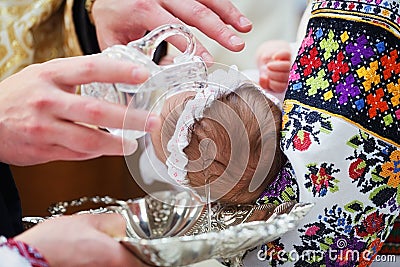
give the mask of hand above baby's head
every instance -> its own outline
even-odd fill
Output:
[[[259,71],[259,85],[265,89],[269,89],[275,92],[284,92],[286,89],[289,77],[289,74],[291,66],[291,48],[288,42],[277,40],[272,41],[267,41],[260,45],[257,51],[256,56],[257,64]]]
[[[187,128],[188,134],[188,144],[184,147],[182,152],[188,159],[183,178],[180,173],[175,181],[184,178],[178,182],[191,189],[201,196],[205,197],[205,184],[210,183],[212,199],[219,199],[220,201],[237,204],[242,203],[253,203],[269,183],[275,178],[285,158],[279,148],[279,139],[281,119],[281,109],[263,94],[255,85],[248,83],[230,92],[218,95],[208,107],[204,109],[202,117],[190,122],[193,116],[188,117],[187,124],[193,123]],[[175,133],[177,122],[186,108],[193,108],[191,101],[195,96],[196,92],[187,92],[171,96],[165,103],[161,114],[162,122],[161,130],[153,132],[152,137],[155,153],[163,163],[174,164],[176,158],[171,159],[168,144]],[[255,189],[253,183],[258,184]]]

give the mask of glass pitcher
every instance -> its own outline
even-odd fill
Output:
[[[207,79],[207,68],[205,63],[200,57],[194,56],[196,48],[195,39],[189,28],[184,25],[178,24],[168,24],[159,27],[150,32],[142,38],[131,42],[126,45],[114,45],[104,50],[102,54],[111,58],[129,61],[144,65],[150,72],[150,77],[145,83],[136,85],[117,83],[114,84],[97,82],[81,85],[81,94],[85,96],[89,96],[115,103],[129,106],[129,108],[145,110],[154,113],[159,113],[163,103],[167,96],[177,91],[188,90],[193,90],[192,86],[180,86],[183,84],[190,84]],[[155,64],[152,60],[156,49],[163,40],[176,35],[184,37],[187,43],[186,51],[174,58],[173,64],[162,66]],[[142,131],[115,129],[107,128],[111,133],[123,136],[129,139],[138,139],[146,133]]]

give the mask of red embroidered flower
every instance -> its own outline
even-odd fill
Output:
[[[319,227],[315,225],[314,225],[310,227],[306,230],[305,235],[310,236],[315,235],[317,233],[320,228],[321,227]]]
[[[304,151],[308,149],[310,146],[312,142],[311,143],[310,133],[302,130],[301,130],[294,136],[293,141],[294,148],[300,151]]]
[[[323,168],[321,167],[318,172],[317,174],[311,174],[311,179],[314,185],[316,185],[317,192],[318,190],[319,192],[322,186],[327,187],[329,187],[329,180],[333,180],[333,176],[327,173],[325,168]]]
[[[345,62],[344,61],[345,57],[343,54],[343,52],[339,52],[339,53],[337,56],[336,60],[332,60],[328,65],[328,69],[331,73],[332,71],[332,80],[333,82],[337,82],[340,78],[343,75],[349,71],[349,67],[347,63]]]
[[[357,179],[362,176],[365,170],[366,164],[364,160],[359,158],[356,159],[358,160],[356,160],[350,164],[349,170],[349,174],[350,178],[355,179]]]
[[[270,259],[279,260],[282,256],[280,252],[281,251],[283,250],[283,247],[278,244],[274,244],[273,242],[270,242],[266,244],[267,248],[267,251],[265,253]]]
[[[300,59],[300,64],[305,67],[304,71],[304,75],[306,76],[310,75],[313,71],[313,70],[317,70],[322,64],[321,60],[322,59],[318,58],[318,51],[316,47],[315,46],[312,50],[311,48],[309,55],[305,55],[301,58]]]
[[[366,217],[363,221],[360,226],[355,227],[356,232],[360,237],[364,237],[373,235],[379,232],[384,229],[385,225],[384,221],[383,220],[383,214],[378,215],[376,211]]]

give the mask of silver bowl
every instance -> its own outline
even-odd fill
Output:
[[[127,237],[116,239],[146,264],[153,266],[184,266],[210,259],[221,259],[233,266],[240,266],[241,259],[246,251],[260,245],[274,240],[291,230],[295,229],[299,221],[305,217],[314,204],[308,203],[285,203],[278,206],[272,205],[259,206],[247,205],[232,206],[215,203],[211,206],[212,214],[208,223],[207,206],[197,201],[190,193],[184,192],[164,191],[140,199],[123,202],[119,202],[120,206],[114,210],[122,214],[127,219]],[[270,211],[269,219],[265,221],[246,222],[251,215],[259,210]]]
[[[127,222],[127,236],[131,238],[140,239],[155,239],[180,235],[184,235],[198,220],[204,209],[204,205],[197,201],[192,195],[187,192],[162,191],[154,193],[150,196],[134,200],[122,201],[117,201],[119,207],[112,208],[123,215]]]
[[[288,202],[277,206],[272,204],[258,205],[228,205],[216,202],[209,206],[205,205],[199,201],[189,192],[163,191],[142,198],[124,201],[106,197],[84,197],[76,200],[59,202],[50,206],[49,212],[53,215],[45,219],[65,214],[68,207],[74,206],[79,207],[86,202],[105,205],[99,208],[81,211],[77,213],[108,213],[113,212],[121,214],[127,222],[126,237],[115,239],[119,242],[146,264],[153,266],[185,266],[210,259],[220,259],[232,267],[241,266],[241,260],[246,251],[262,244],[275,240],[287,232],[296,228],[300,220],[304,218],[312,207],[313,203],[302,203]],[[29,223],[29,227],[41,221],[36,217],[24,218],[24,223]],[[252,214],[256,216],[258,212],[262,212],[263,218],[270,217],[266,220],[260,221],[251,221]]]

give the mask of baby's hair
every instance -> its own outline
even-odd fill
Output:
[[[203,118],[195,121],[189,130],[191,138],[189,144],[184,150],[189,160],[187,168],[187,177],[190,186],[196,190],[200,195],[204,195],[204,183],[212,183],[212,191],[219,192],[224,192],[231,188],[220,200],[231,203],[252,203],[275,178],[284,164],[285,158],[279,147],[281,119],[281,110],[252,83],[244,83],[235,90],[218,96],[203,112]],[[162,123],[162,134],[156,142],[157,137],[152,136],[156,154],[159,159],[165,163],[169,154],[166,148],[169,141],[174,133],[177,122],[187,102],[194,98],[195,92],[186,92],[184,98],[172,97],[168,100],[161,115]],[[252,180],[259,175],[262,180],[254,190],[249,190]]]

